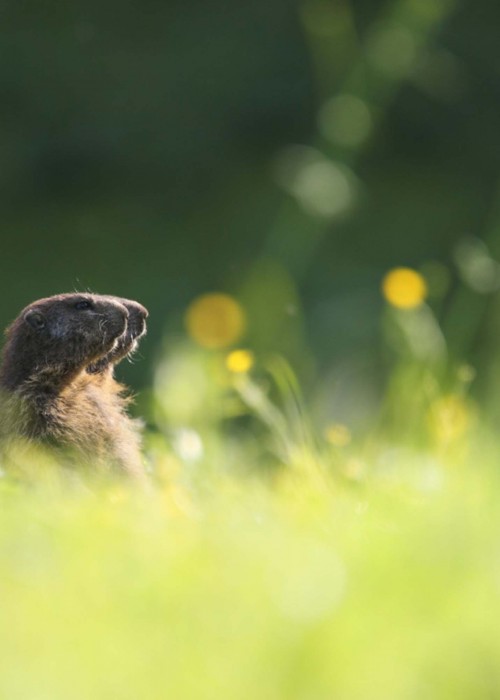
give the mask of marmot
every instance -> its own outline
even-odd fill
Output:
[[[134,476],[141,477],[145,474],[140,453],[140,425],[126,414],[129,399],[124,396],[124,387],[113,379],[113,367],[134,349],[146,330],[147,310],[137,302],[116,297],[92,294],[68,293],[42,299],[27,306],[7,329],[0,374],[0,437],[5,441],[20,439],[52,447],[69,459],[100,468],[109,468]]]

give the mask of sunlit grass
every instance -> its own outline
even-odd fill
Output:
[[[500,641],[496,623],[500,610],[498,439],[483,427],[460,373],[452,393],[440,389],[437,376],[413,366],[402,367],[386,395],[391,408],[367,434],[358,435],[339,422],[318,431],[305,405],[292,372],[282,361],[253,358],[254,365],[241,372],[227,366],[227,354],[210,355],[182,346],[167,360],[177,371],[159,370],[155,399],[159,430],[148,435],[147,452],[153,485],[147,493],[119,480],[98,483],[88,474],[71,475],[43,459],[39,473],[37,453],[26,454],[32,470],[5,474],[0,483],[1,651],[0,697],[73,700],[119,698],[230,698],[247,699],[483,698],[494,697],[500,682]],[[169,399],[169,387],[189,393],[179,413]],[[426,396],[408,411],[407,397],[418,393]]]
[[[151,495],[137,495],[125,486],[69,494],[49,488],[3,490],[0,535],[2,618],[1,646],[4,669],[0,681],[2,697],[38,698],[177,697],[363,698],[425,696],[483,698],[500,681],[498,667],[498,510],[488,474],[441,474],[445,483],[429,491],[419,485],[417,472],[405,483],[391,484],[389,474],[369,485],[350,487],[328,480],[321,483],[304,475],[285,474],[271,487],[254,480],[212,479],[202,489],[184,484],[159,484]]]

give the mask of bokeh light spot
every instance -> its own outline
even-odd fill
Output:
[[[493,259],[485,243],[481,240],[475,237],[468,237],[461,240],[456,247],[454,253],[455,260],[460,274],[465,283],[478,293],[486,294],[496,292],[500,287],[500,265],[497,261]]]
[[[383,295],[388,302],[396,308],[405,309],[411,309],[420,306],[424,301],[427,295],[427,285],[425,280],[421,274],[411,268],[400,267],[389,271],[385,276],[382,283],[382,289]]]
[[[355,179],[351,171],[342,164],[333,161],[327,158],[319,151],[311,147],[299,146],[292,146],[287,148],[281,153],[276,162],[275,175],[278,182],[286,191],[294,197],[300,205],[308,214],[325,219],[333,219],[347,213],[354,205],[356,198]]]
[[[360,145],[368,136],[372,127],[372,120],[370,112],[365,102],[358,97],[347,94],[341,94],[326,102],[321,109],[318,116],[318,123],[320,130],[325,137],[334,142],[346,147],[355,147]]]
[[[189,336],[201,346],[208,349],[218,349],[227,347],[238,341],[244,333],[246,328],[246,317],[242,306],[231,296],[221,293],[208,293],[194,300],[188,308],[185,317],[185,323]]]
[[[449,394],[441,397],[433,402],[428,413],[428,420],[430,429],[435,438],[444,443],[450,442],[460,437],[467,431],[470,426],[472,418],[471,412],[467,403],[462,396],[455,394]]]
[[[229,370],[234,373],[246,373],[251,369],[254,363],[254,354],[247,350],[239,349],[240,350],[235,350],[228,354],[226,358],[226,365]]]
[[[327,441],[331,444],[337,447],[342,447],[346,446],[350,443],[352,438],[351,433],[349,429],[346,425],[342,424],[333,424],[327,427],[324,434]]]
[[[389,78],[400,79],[408,75],[415,63],[418,53],[416,38],[408,28],[400,25],[382,24],[371,31],[365,47],[367,56],[372,65]]]

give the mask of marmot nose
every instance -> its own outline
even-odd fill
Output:
[[[124,299],[119,300],[128,308],[129,312],[132,312],[142,318],[143,320],[147,318],[149,314],[147,309],[142,305],[138,302],[132,300]]]
[[[149,314],[148,310],[145,307],[138,303],[136,303],[136,307],[138,312],[141,314],[144,319],[148,318]]]

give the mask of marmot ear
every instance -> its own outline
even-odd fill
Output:
[[[31,327],[38,331],[42,329],[46,326],[46,320],[42,313],[38,311],[34,310],[30,310],[25,314],[24,319]]]

